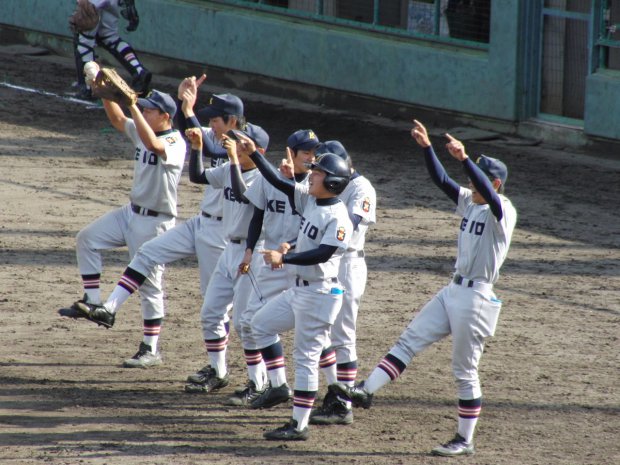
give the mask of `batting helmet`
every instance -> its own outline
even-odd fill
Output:
[[[326,173],[323,183],[325,187],[328,191],[337,195],[343,192],[350,180],[350,170],[346,162],[336,154],[330,153],[325,153],[317,158],[316,161],[310,164],[311,169],[322,171]]]

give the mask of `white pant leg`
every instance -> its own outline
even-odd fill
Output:
[[[254,341],[259,349],[263,349],[272,345],[279,341],[279,334],[295,327],[295,318],[292,307],[292,302],[295,297],[295,288],[291,288],[275,297],[257,311],[253,317],[251,323]]]
[[[209,340],[223,338],[226,334],[225,324],[228,320],[228,312],[233,305],[235,288],[239,276],[238,267],[242,260],[245,244],[239,244],[229,243],[226,247],[218,260],[214,271],[208,284],[201,310],[201,321],[204,339]],[[242,294],[239,298],[241,303],[243,298]]]
[[[175,224],[175,218],[161,215],[157,217],[144,216],[132,213],[126,239],[130,257],[133,258],[135,254],[143,244],[173,228]],[[159,264],[151,270],[145,281],[139,289],[141,301],[141,307],[143,319],[156,319],[164,317],[164,304],[163,279],[164,265]]]
[[[395,356],[407,365],[411,362],[412,358],[420,353],[433,343],[438,341],[450,334],[450,324],[447,312],[447,295],[448,287],[444,287],[441,291],[432,298],[416,315],[394,345],[389,352]]]
[[[352,362],[357,360],[356,345],[356,324],[360,303],[365,290],[367,279],[367,267],[364,257],[342,257],[338,278],[345,290],[341,308],[335,321],[330,333],[331,345],[336,351],[337,364]]]
[[[224,234],[223,222],[211,218],[207,218],[199,214],[196,218],[198,219],[195,234],[195,247],[200,273],[200,285],[201,293],[204,297],[209,282],[218,260],[225,248],[227,243]]]
[[[449,286],[448,299],[448,315],[450,322],[452,338],[452,367],[460,399],[475,399],[482,396],[478,373],[478,367],[483,351],[486,338],[494,334],[501,307],[501,302],[495,299],[495,295],[491,291],[487,295],[467,287],[454,285]]]
[[[262,348],[257,343],[254,337],[252,326],[252,321],[255,315],[265,304],[291,287],[294,283],[294,279],[285,268],[272,270],[270,265],[266,265],[261,254],[254,254],[249,275],[249,292],[248,301],[244,311],[241,316],[240,327],[245,348],[250,349]]]
[[[342,294],[329,294],[329,287],[314,288],[310,287],[298,287],[294,288],[295,295],[292,301],[292,306],[295,317],[295,326],[293,356],[295,363],[295,390],[318,391],[319,385],[319,362],[321,353],[326,343],[330,329],[335,320],[342,302]]]
[[[144,275],[148,274],[158,265],[164,265],[186,257],[194,256],[196,252],[195,248],[196,222],[194,217],[185,222],[146,242],[140,247],[129,265],[133,269]]]

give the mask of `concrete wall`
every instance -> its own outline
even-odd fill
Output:
[[[469,50],[399,38],[388,38],[375,34],[285,18],[246,9],[195,1],[163,0],[149,0],[138,3],[141,21],[139,30],[125,37],[140,51],[262,75],[408,103],[509,120],[515,117],[514,92],[516,54],[506,54],[499,49],[512,50],[516,39],[517,0],[495,0],[492,27],[493,47],[490,52]],[[67,19],[73,8],[74,0],[2,0],[1,23],[68,37]]]
[[[350,94],[426,109],[440,109],[466,120],[469,114],[478,116],[471,124],[505,131],[515,129],[526,90],[523,86],[523,70],[519,68],[523,55],[521,0],[494,0],[492,5],[491,40],[488,51],[471,49],[356,30],[203,1],[191,0],[150,0],[137,2],[142,24],[135,33],[122,33],[139,52],[165,58],[156,72],[173,72],[180,69],[174,60],[182,60],[210,70],[210,82],[213,68],[237,75],[237,79],[223,80],[225,86],[256,90],[249,84],[262,80],[263,90],[282,95],[293,93],[298,98],[303,94],[310,101],[333,104]],[[25,29],[27,39],[34,44],[44,42],[56,49],[71,50],[67,19],[74,7],[75,0],[1,0],[0,24]],[[620,138],[620,110],[614,105],[620,81],[613,76],[597,73],[587,79],[585,133],[608,138]]]

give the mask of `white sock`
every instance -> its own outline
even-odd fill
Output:
[[[157,347],[159,335],[155,335],[153,336],[144,336],[143,338],[143,342],[151,347],[151,351],[154,355],[157,351]]]
[[[368,393],[373,394],[385,385],[389,383],[391,379],[387,373],[383,369],[376,367],[371,373],[364,383],[364,388]]]
[[[262,360],[259,364],[247,365],[249,379],[255,383],[256,388],[258,391],[262,390],[265,384],[266,374],[266,368],[265,364]]]
[[[321,368],[321,372],[325,375],[327,385],[336,384],[334,383],[338,382],[337,375],[337,366],[334,362],[334,364]]]
[[[223,378],[227,374],[226,357],[226,349],[219,351],[212,351],[208,352],[209,357],[212,367],[215,368],[218,378]]]
[[[87,302],[92,304],[99,305],[101,304],[101,292],[100,288],[95,288],[97,289],[85,289],[85,291],[87,298]]]
[[[272,369],[267,372],[268,376],[270,382],[272,387],[279,387],[286,383],[286,371],[284,366],[280,368]]]
[[[473,442],[474,432],[475,428],[478,420],[478,418],[466,418],[458,417],[458,428],[457,433],[461,436],[469,443]]]
[[[297,421],[297,430],[302,430],[308,426],[311,412],[312,408],[305,408],[294,406],[293,409],[293,419]]]
[[[115,314],[121,306],[132,294],[127,291],[124,287],[117,285],[106,301],[105,306],[111,313]]]

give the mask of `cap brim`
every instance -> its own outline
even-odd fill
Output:
[[[199,119],[207,119],[224,116],[224,113],[222,111],[217,109],[213,107],[205,107],[201,109],[196,113]]]
[[[141,107],[145,108],[158,109],[163,111],[160,107],[149,100],[144,98],[138,98],[137,102]]]
[[[314,149],[320,145],[320,142],[313,141],[309,141],[304,143],[295,146],[295,150],[309,150]]]

